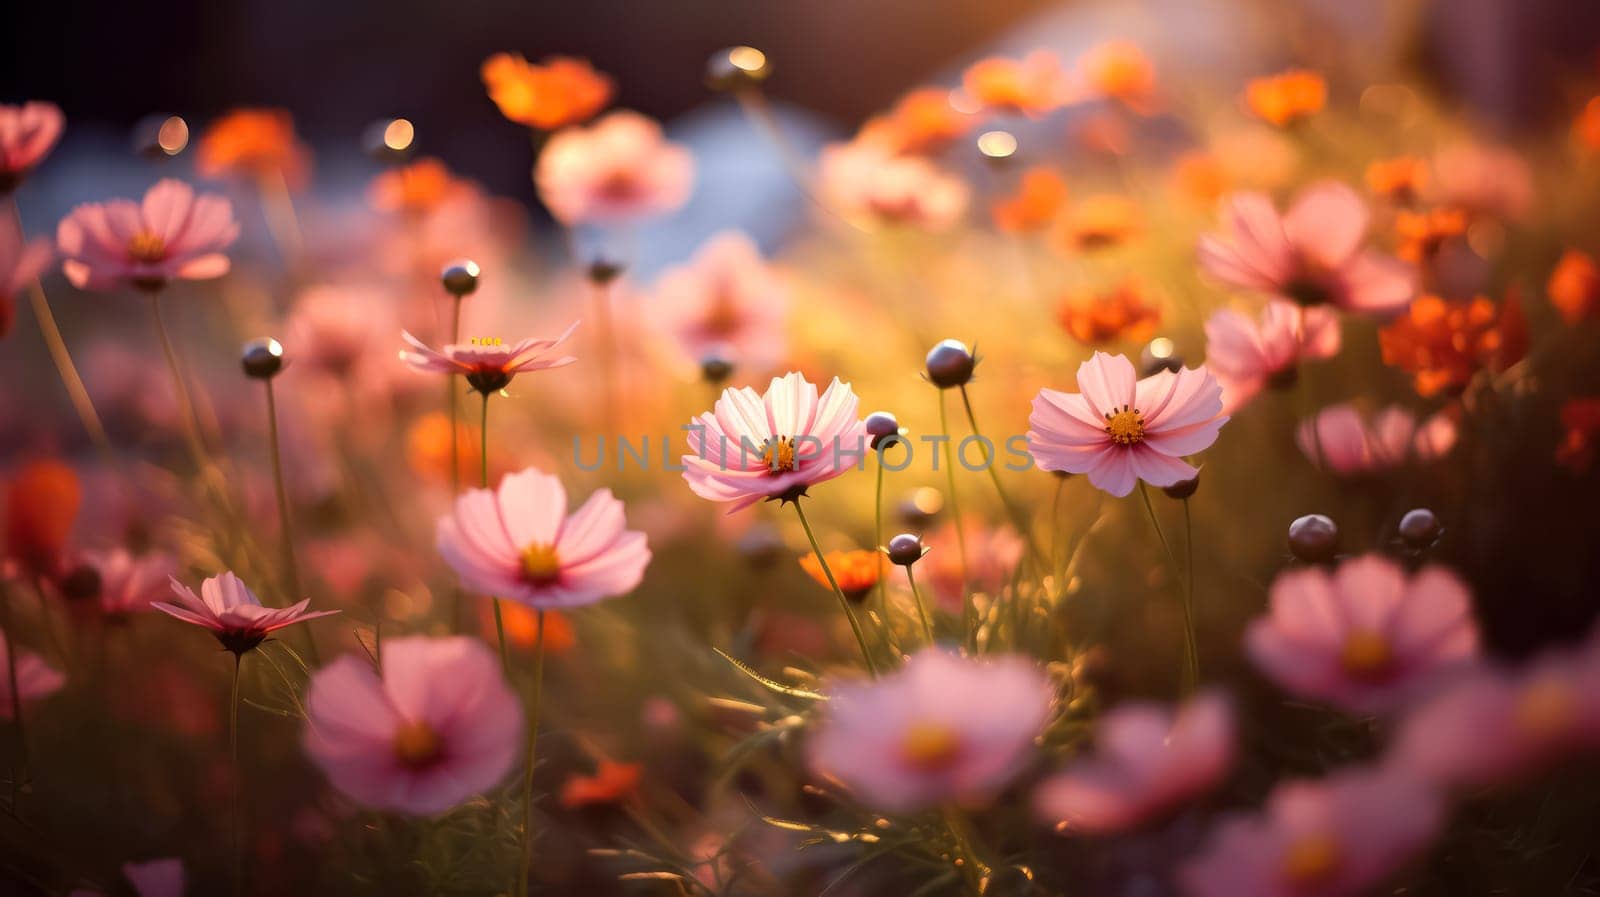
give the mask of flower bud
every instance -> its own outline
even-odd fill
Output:
[[[1443,533],[1443,526],[1434,512],[1424,507],[1408,511],[1402,518],[1399,525],[1399,536],[1407,547],[1415,551],[1423,551],[1435,545]]]
[[[942,390],[962,386],[971,381],[977,360],[967,346],[958,340],[946,339],[934,346],[926,356],[926,377]]]
[[[1197,491],[1200,480],[1200,475],[1198,469],[1194,477],[1163,487],[1163,491],[1168,497],[1179,500],[1185,500],[1191,497]]]
[[[473,293],[478,288],[481,271],[478,265],[470,259],[456,259],[446,265],[441,273],[441,283],[448,293],[458,298],[462,298]]]
[[[700,360],[701,373],[704,380],[714,386],[723,384],[732,374],[735,368],[733,362],[716,354],[709,354]]]
[[[708,61],[705,74],[705,82],[710,89],[722,92],[732,92],[757,86],[771,74],[766,54],[756,48],[745,46],[737,46],[720,50],[713,54]]]
[[[261,337],[246,343],[242,350],[241,363],[246,376],[257,379],[269,380],[277,375],[283,367],[283,346],[276,340],[269,337]]]
[[[1322,563],[1333,559],[1338,552],[1339,534],[1337,524],[1330,518],[1319,513],[1299,517],[1291,523],[1288,533],[1288,542],[1291,553],[1304,563]]]
[[[587,270],[587,275],[592,284],[599,286],[606,286],[616,280],[625,271],[625,266],[620,262],[613,261],[603,258],[596,258],[590,264]]]
[[[182,153],[190,142],[190,131],[185,119],[175,115],[150,115],[140,120],[135,126],[132,139],[134,150],[147,158],[159,160],[176,156]]]
[[[919,535],[908,533],[902,533],[892,538],[886,547],[885,552],[891,562],[897,565],[908,567],[917,562],[928,550],[923,544]]]
[[[1183,366],[1182,360],[1176,353],[1175,343],[1168,337],[1157,337],[1144,346],[1140,354],[1140,365],[1143,377],[1152,376],[1164,370],[1175,373],[1181,370]]]
[[[381,163],[394,164],[404,162],[415,147],[415,127],[409,120],[402,118],[383,118],[369,124],[362,134],[362,149],[373,159]]]
[[[876,450],[892,437],[900,436],[900,427],[897,419],[891,412],[880,411],[871,413],[864,421],[866,431],[870,438],[870,446]]]

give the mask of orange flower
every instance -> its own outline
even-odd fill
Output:
[[[1021,175],[1016,193],[995,201],[991,208],[993,219],[998,229],[1010,233],[1022,233],[1042,230],[1054,220],[1066,203],[1068,190],[1064,179],[1052,169],[1042,166],[1029,169]]]
[[[1402,156],[1389,159],[1374,161],[1367,167],[1365,175],[1368,186],[1372,193],[1397,203],[1408,204],[1415,201],[1426,184],[1428,176],[1427,164],[1423,159],[1412,156]]]
[[[1049,51],[1038,50],[1021,60],[990,58],[974,63],[963,73],[963,89],[974,101],[991,110],[1012,113],[1020,113],[1036,117],[1060,107],[1067,99],[1065,76],[1059,58]]]
[[[1127,197],[1115,194],[1101,194],[1085,198],[1064,218],[1058,234],[1058,242],[1066,250],[1086,251],[1114,247],[1130,240],[1141,231],[1141,216],[1139,206]]]
[[[480,74],[491,99],[508,120],[543,130],[550,130],[587,121],[605,107],[613,93],[612,80],[594,70],[586,60],[557,56],[547,58],[542,65],[530,64],[521,54],[499,53],[488,58],[481,67]]]
[[[642,767],[638,764],[601,760],[594,776],[571,775],[563,785],[559,801],[566,810],[598,804],[622,803],[637,795],[642,774]]]
[[[1547,285],[1547,294],[1568,325],[1575,325],[1586,317],[1600,316],[1600,269],[1590,254],[1577,250],[1568,250],[1563,255],[1551,273]]]
[[[1176,191],[1198,204],[1208,206],[1216,203],[1229,187],[1229,180],[1226,169],[1215,155],[1201,151],[1193,151],[1184,154],[1175,161],[1172,172],[1173,185]]]
[[[923,154],[935,151],[968,133],[976,123],[977,116],[958,110],[950,103],[950,91],[944,88],[928,87],[914,90],[904,95],[886,115],[875,117],[863,126],[860,136],[864,140],[881,142],[898,154]]]
[[[1518,298],[1513,292],[1499,306],[1482,295],[1469,300],[1448,300],[1428,294],[1413,301],[1407,313],[1379,331],[1383,362],[1412,374],[1416,391],[1422,396],[1461,392],[1480,369],[1499,372],[1520,360],[1527,351],[1527,333]]]
[[[408,428],[405,439],[405,456],[410,471],[437,483],[450,482],[450,425],[447,413],[431,412],[418,417]],[[480,452],[475,431],[464,423],[457,422],[458,475],[461,482],[472,482],[477,473]]]
[[[456,178],[442,161],[430,157],[419,159],[407,165],[388,170],[375,177],[369,189],[369,199],[373,206],[383,211],[425,214],[436,209],[447,200],[470,188],[467,182]]]
[[[296,189],[303,186],[309,173],[310,158],[308,150],[297,141],[291,115],[284,109],[236,109],[213,122],[204,133],[198,144],[197,169],[204,177],[245,176],[259,178],[281,175],[289,186]]]
[[[1152,336],[1161,319],[1159,307],[1147,299],[1145,292],[1136,281],[1129,279],[1109,289],[1076,289],[1068,292],[1061,300],[1057,313],[1059,323],[1073,338],[1086,345],[1098,346],[1117,341],[1140,342]]]
[[[21,566],[21,572],[30,575],[49,575],[54,573],[64,552],[82,500],[79,478],[71,467],[57,460],[41,460],[25,465],[15,474],[6,497],[5,544],[7,558]]]
[[[501,601],[502,622],[508,644],[523,649],[531,649],[536,645],[538,637],[538,612],[528,606],[512,601]],[[544,613],[544,645],[546,653],[559,656],[570,650],[576,644],[576,636],[570,620],[560,612],[551,610]],[[480,619],[485,637],[493,637],[496,633],[493,616],[493,605],[489,602],[481,602]]]
[[[1105,43],[1091,49],[1080,58],[1078,65],[1080,73],[1091,89],[1102,96],[1116,100],[1141,114],[1152,111],[1156,82],[1154,68],[1150,60],[1138,46],[1128,41],[1119,40]]]
[[[1309,70],[1295,69],[1273,76],[1258,78],[1249,82],[1245,95],[1245,105],[1254,115],[1276,126],[1287,126],[1314,115],[1324,107],[1326,100],[1326,83],[1322,76]]]
[[[1395,229],[1398,240],[1396,254],[1401,258],[1414,264],[1422,264],[1432,259],[1447,240],[1464,235],[1467,225],[1467,216],[1461,210],[1452,208],[1435,208],[1424,212],[1400,211],[1395,219]]]
[[[844,595],[851,600],[860,601],[878,584],[882,559],[877,552],[866,550],[830,551],[825,554],[826,561]],[[799,564],[813,579],[826,588],[831,588],[826,575],[814,554],[800,556]]]
[[[1590,151],[1600,152],[1600,95],[1589,100],[1574,122],[1572,129],[1573,138],[1581,147]]]
[[[1590,469],[1600,448],[1600,398],[1579,398],[1569,400],[1561,407],[1560,418],[1565,432],[1555,454],[1556,462],[1576,474],[1583,474]]]

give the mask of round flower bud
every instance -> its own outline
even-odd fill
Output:
[[[85,600],[99,597],[102,586],[102,579],[98,570],[93,565],[81,564],[68,571],[57,580],[56,585],[63,597],[72,600]]]
[[[478,288],[481,271],[478,265],[470,259],[457,259],[446,265],[441,272],[441,283],[446,291],[457,298],[461,298],[471,294]]]
[[[283,346],[276,340],[269,337],[261,337],[246,343],[242,350],[241,363],[245,374],[252,378],[266,380],[273,378],[281,371],[283,364]]]
[[[866,431],[870,438],[870,445],[874,450],[878,449],[891,438],[900,435],[900,427],[897,419],[891,412],[879,411],[871,413],[864,421]]]
[[[190,142],[190,131],[185,119],[175,115],[150,115],[140,120],[135,126],[132,139],[135,151],[145,157],[157,160],[176,156],[182,153]]]
[[[596,286],[606,286],[621,276],[625,269],[622,263],[601,258],[597,258],[590,263],[587,272],[588,279]]]
[[[1421,551],[1433,546],[1443,534],[1443,527],[1436,514],[1431,509],[1419,508],[1407,512],[1402,518],[1399,525],[1399,535],[1404,544],[1412,550]]]
[[[1199,472],[1193,477],[1162,488],[1163,492],[1172,499],[1185,500],[1191,497],[1197,491],[1200,480]]]
[[[1144,346],[1140,354],[1140,365],[1143,377],[1152,376],[1164,370],[1175,373],[1181,370],[1183,366],[1182,360],[1176,353],[1175,343],[1168,337],[1157,337]]]
[[[714,385],[719,385],[725,382],[732,374],[735,368],[733,362],[718,355],[711,354],[702,358],[700,362],[702,376],[707,383]]]
[[[705,82],[712,90],[727,92],[737,91],[757,86],[770,75],[770,68],[766,55],[760,50],[745,45],[720,49],[709,58],[705,74]]]
[[[886,553],[891,562],[897,565],[908,567],[920,560],[927,550],[923,544],[920,536],[910,533],[902,533],[892,538],[886,547]]]
[[[946,339],[934,346],[926,356],[926,377],[942,390],[962,386],[971,381],[977,360],[967,346],[958,340]]]
[[[1288,542],[1291,553],[1298,559],[1307,563],[1320,563],[1332,560],[1338,552],[1339,534],[1337,524],[1330,518],[1319,513],[1299,517],[1291,523],[1288,532]]]
[[[403,162],[410,156],[415,144],[415,127],[409,120],[402,118],[384,118],[370,123],[362,133],[362,149],[373,159],[381,163],[392,164]]]

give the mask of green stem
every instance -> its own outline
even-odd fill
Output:
[[[1044,555],[1035,543],[1031,526],[1018,506],[1014,504],[998,475],[997,466],[987,441],[983,439],[966,386],[962,384],[959,388],[966,415],[973,434],[979,438],[979,443],[983,456],[984,464],[1001,503],[1013,525],[1025,540],[1028,549],[1034,560],[1042,566],[1045,562]]]
[[[238,710],[240,702],[240,686],[242,659],[242,653],[235,653],[235,666],[233,671],[230,701],[229,732],[231,769],[233,782],[233,824],[232,828],[234,895],[243,894],[244,886],[243,835],[242,774],[238,757]]]
[[[11,591],[4,582],[0,580],[0,627],[4,628],[0,634],[6,641],[10,708],[15,727],[18,752],[11,776],[11,812],[20,816],[19,798],[24,782],[28,779],[29,759],[24,717],[17,674],[18,655],[20,648],[14,638],[15,630],[12,625],[11,602]]]
[[[1185,549],[1186,553],[1185,576],[1184,605],[1186,644],[1188,655],[1188,666],[1191,688],[1198,686],[1200,678],[1197,639],[1194,610],[1194,559],[1192,522],[1189,498],[1184,498],[1183,502],[1185,530]]]
[[[489,393],[485,391],[482,395],[482,406],[480,422],[480,474],[481,486],[486,489],[489,487],[488,440],[487,426],[489,399]],[[504,673],[508,678],[511,674],[511,667],[505,633],[501,603],[498,597],[491,596],[499,652]]]
[[[528,893],[533,854],[533,783],[536,765],[538,729],[542,698],[542,685],[545,653],[544,646],[544,632],[545,612],[541,609],[536,612],[536,637],[532,692],[529,700],[527,761],[522,793],[523,821],[523,835],[524,841],[517,883],[517,894],[526,897]]]
[[[931,646],[935,643],[934,631],[926,607],[924,600],[914,578],[913,565],[907,564],[905,568],[908,581],[924,632],[927,644]]]
[[[877,588],[880,609],[884,616],[886,628],[888,617],[886,583],[886,573],[884,552],[882,508],[885,473],[883,466],[880,462],[877,466],[876,479],[874,531],[874,552],[877,558],[878,577]]]
[[[161,307],[161,293],[153,290],[150,294],[151,306],[160,342],[175,388],[187,444],[197,471],[203,473],[208,466],[206,450],[200,438],[198,421],[192,400],[166,325]]]
[[[967,546],[964,525],[959,505],[955,473],[955,454],[948,423],[947,407],[945,392],[942,388],[939,392],[939,409],[941,433],[945,436],[944,445],[946,461],[951,518],[956,533],[961,575],[961,598],[963,606],[963,641],[969,651],[976,651],[976,609],[972,602],[968,582]]]
[[[1194,672],[1196,664],[1192,618],[1190,614],[1191,603],[1186,587],[1184,598],[1185,622],[1185,657],[1182,689],[1185,694],[1191,693],[1198,677]],[[1162,528],[1151,501],[1146,483],[1140,479],[1138,486],[1142,500],[1175,578],[1181,581],[1185,580],[1184,571],[1180,569],[1177,559]]]
[[[795,500],[793,503],[816,558],[829,584],[835,593],[857,641],[870,674],[875,678],[877,671],[871,652],[867,645],[863,631],[850,603],[839,586],[824,556],[799,500]]]
[[[282,542],[282,563],[288,594],[285,598],[285,604],[292,604],[305,597],[299,573],[295,548],[292,521],[281,457],[281,447],[274,389],[272,379],[264,380],[269,428],[270,454]],[[319,649],[309,624],[303,627],[313,663],[320,662]]]
[[[461,481],[459,451],[459,394],[457,374],[449,373],[446,380],[450,435],[450,478],[452,503],[460,495]],[[458,635],[462,631],[461,612],[463,600],[462,590],[459,583],[453,588],[450,616],[452,631]],[[454,294],[451,335],[451,345],[459,342],[461,311],[461,296]]]

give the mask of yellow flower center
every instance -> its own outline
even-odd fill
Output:
[[[1376,679],[1388,672],[1394,660],[1393,650],[1388,639],[1381,633],[1369,630],[1356,630],[1347,635],[1341,651],[1341,662],[1346,672],[1357,678]]]
[[[1556,736],[1571,726],[1576,717],[1577,697],[1569,685],[1553,679],[1544,679],[1528,685],[1518,697],[1514,712],[1515,725],[1523,732],[1537,736],[1548,737]]]
[[[921,771],[936,772],[948,768],[959,757],[962,747],[959,735],[947,725],[928,722],[920,722],[910,726],[906,732],[901,745],[901,757],[908,765]]]
[[[1325,881],[1337,871],[1342,859],[1340,845],[1333,837],[1322,834],[1313,834],[1301,838],[1290,845],[1283,856],[1281,869],[1283,878],[1292,885],[1309,886]]]
[[[140,230],[129,240],[127,248],[128,255],[135,260],[144,263],[154,263],[162,260],[165,256],[167,248],[164,239],[160,236],[148,230]]]
[[[561,569],[560,559],[553,544],[535,543],[525,548],[521,553],[521,563],[524,578],[534,584],[541,585],[552,583],[559,578]]]
[[[401,724],[394,734],[393,748],[396,759],[403,766],[410,769],[418,769],[426,767],[438,760],[441,752],[441,746],[438,736],[428,724],[418,721],[409,721]]]
[[[777,473],[796,470],[798,466],[794,442],[789,436],[771,438],[764,443],[762,451],[762,457],[770,472]]]
[[[1105,415],[1107,422],[1105,430],[1115,444],[1129,446],[1142,442],[1145,437],[1145,431],[1142,413],[1125,405],[1119,410]]]

